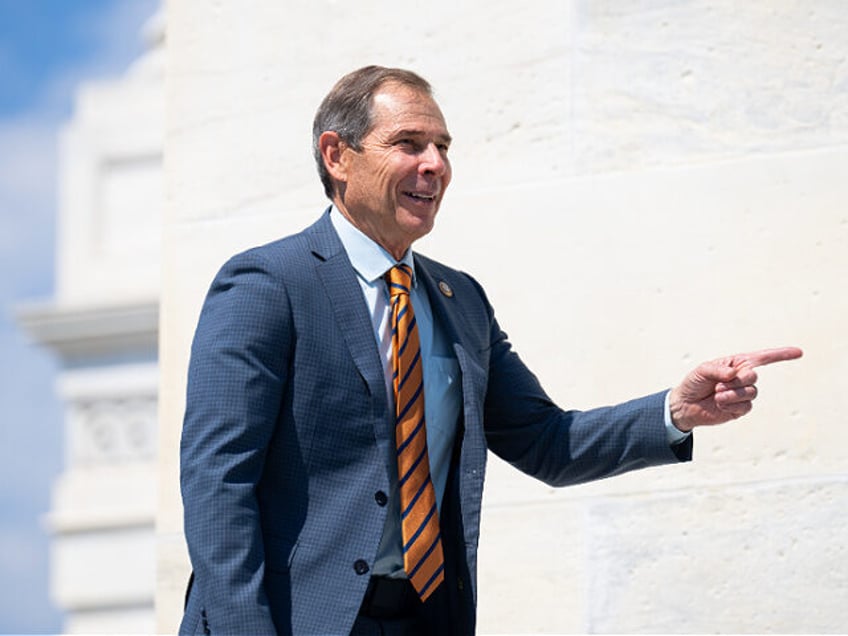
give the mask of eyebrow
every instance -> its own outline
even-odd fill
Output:
[[[402,129],[393,132],[391,136],[392,138],[396,138],[406,136],[413,136],[418,137],[423,136],[427,136],[427,133],[418,129]],[[450,134],[445,133],[444,135],[437,135],[437,139],[442,142],[448,144],[452,143],[452,138]]]

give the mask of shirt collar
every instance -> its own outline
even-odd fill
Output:
[[[331,208],[330,219],[354,269],[362,279],[371,284],[382,278],[387,271],[397,264],[402,263],[407,264],[413,272],[413,287],[417,284],[412,250],[408,249],[400,261],[396,261],[387,251],[357,228],[333,205]]]

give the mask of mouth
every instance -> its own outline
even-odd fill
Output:
[[[404,191],[403,194],[408,197],[414,200],[426,203],[430,203],[436,201],[436,195],[427,193],[408,191]]]

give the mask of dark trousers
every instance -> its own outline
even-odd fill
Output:
[[[443,589],[439,589],[430,596],[426,603],[422,603],[410,583],[405,579],[390,579],[382,577],[372,577],[357,619],[350,634],[357,636],[421,636],[449,634],[453,631],[450,627],[446,601]]]

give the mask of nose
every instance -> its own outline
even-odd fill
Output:
[[[449,163],[447,157],[443,152],[436,144],[431,142],[424,149],[421,154],[419,168],[420,172],[427,174],[432,174],[436,176],[443,176],[447,171],[449,167]]]

